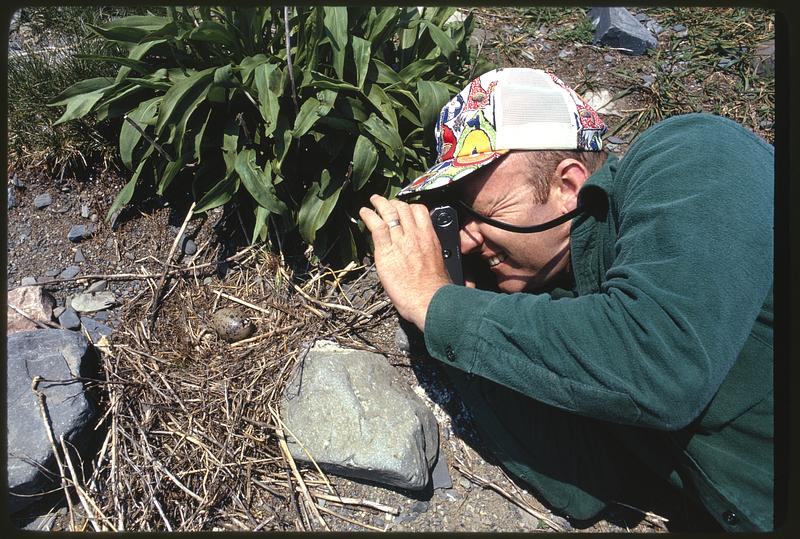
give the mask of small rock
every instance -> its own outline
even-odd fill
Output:
[[[95,313],[94,314],[94,319],[102,322],[106,322],[108,320],[109,316],[109,311],[99,311]]]
[[[242,340],[251,336],[255,331],[255,325],[252,320],[239,309],[234,307],[229,307],[218,310],[212,317],[211,326],[221,338],[229,342],[234,342]]]
[[[82,203],[81,208],[81,217],[85,219],[89,218],[90,212],[88,205]]]
[[[89,285],[85,291],[88,293],[92,293],[105,291],[107,289],[108,283],[106,280],[98,280]]]
[[[649,20],[649,16],[647,14],[643,13],[638,13],[634,15],[634,18],[641,23],[644,23]]]
[[[43,274],[47,277],[54,277],[60,274],[62,270],[61,268],[56,268],[48,270]]]
[[[48,193],[42,193],[44,194],[37,195],[34,199],[33,203],[36,209],[42,209],[52,204],[52,196]]]
[[[80,248],[78,248],[75,253],[74,258],[74,262],[81,263],[85,261],[85,257],[82,252]]]
[[[411,511],[417,513],[422,513],[427,512],[430,506],[429,502],[420,500],[421,501],[418,501],[412,506]]]
[[[591,63],[587,63],[589,64],[586,64],[585,68],[587,72],[595,72],[597,71],[597,67],[593,64]]]
[[[73,242],[78,242],[91,237],[94,233],[94,227],[93,223],[88,226],[81,224],[72,226],[68,234],[68,239]]]
[[[775,69],[775,44],[774,39],[761,43],[754,52],[751,64],[755,69],[758,75],[765,76],[769,76],[774,75]]]
[[[185,238],[182,242],[182,249],[184,254],[191,256],[197,252],[197,246],[195,242],[190,238]]]
[[[649,87],[655,82],[655,78],[653,75],[645,74],[640,76],[643,82],[643,86],[648,87]]]
[[[62,306],[59,306],[54,308],[53,313],[54,318],[59,318],[61,315],[66,309],[66,308]]]
[[[472,484],[469,480],[463,477],[459,480],[459,485],[463,488],[467,490],[471,489]]]
[[[671,29],[676,33],[685,31],[687,28],[685,25],[681,24],[676,24],[671,27]]]
[[[13,188],[9,187],[8,190],[8,204],[7,208],[10,209],[16,207],[17,203],[17,201],[15,195],[13,191]]]
[[[73,297],[70,303],[75,310],[81,313],[93,312],[107,309],[113,306],[116,302],[116,297],[113,292],[107,291],[100,291],[102,292],[83,293],[78,294]]]
[[[94,213],[90,216],[90,220],[92,223],[96,223],[98,219],[98,215],[95,213]]]
[[[615,63],[615,58],[612,56],[608,54],[605,54],[603,58],[604,62],[611,64]]]
[[[574,54],[574,51],[570,51],[565,49],[562,49],[558,54],[559,59],[564,59]]]
[[[18,189],[24,189],[25,187],[24,183],[21,181],[16,173],[14,173],[10,179],[9,182],[10,184]]]
[[[113,328],[98,322],[92,318],[86,317],[81,317],[80,320],[81,324],[90,336],[93,342],[99,341],[102,336],[110,336],[113,332]]]
[[[35,277],[29,276],[25,277],[21,280],[21,286],[27,286],[36,285],[37,282]]]
[[[58,276],[58,278],[63,279],[70,279],[76,276],[80,271],[80,267],[75,265],[65,268]]]
[[[664,32],[664,28],[660,24],[654,20],[650,19],[645,23],[645,27],[654,34],[658,35]]]
[[[75,310],[69,305],[58,317],[59,322],[62,328],[70,330],[76,330],[80,328],[81,322],[79,317]]]
[[[7,298],[8,305],[7,312],[7,335],[16,332],[40,328],[37,324],[16,311],[12,305],[25,313],[34,320],[41,322],[49,322],[52,318],[52,313],[56,303],[54,298],[40,286],[22,286],[8,291]]]
[[[212,284],[213,282],[213,278],[209,276],[209,277],[204,278],[203,283],[206,286],[208,286]]]
[[[622,144],[626,142],[622,139],[618,137],[614,136],[606,137],[606,141],[610,143],[617,144]]]

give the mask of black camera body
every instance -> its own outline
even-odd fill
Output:
[[[454,284],[464,285],[464,282],[459,232],[460,228],[457,210],[452,206],[431,204],[428,205],[433,225],[441,246],[445,266]]]

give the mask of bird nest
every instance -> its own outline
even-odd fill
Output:
[[[296,465],[286,448],[287,433],[278,413],[278,401],[291,370],[315,339],[333,340],[350,347],[377,350],[362,337],[394,313],[370,268],[353,264],[342,270],[319,269],[297,276],[275,254],[255,247],[240,254],[223,280],[212,276],[216,265],[144,278],[150,287],[123,307],[121,321],[111,339],[95,343],[101,352],[103,407],[98,427],[106,433],[88,476],[62,471],[69,504],[69,529],[93,529],[100,531],[297,530],[325,530],[331,514],[347,519],[329,508],[351,504],[367,506],[378,512],[392,509],[340,496],[317,467]],[[257,326],[253,336],[234,342],[224,341],[212,327],[212,315],[224,307],[238,308]]]

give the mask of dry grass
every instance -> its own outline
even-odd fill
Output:
[[[125,531],[274,530],[327,530],[326,518],[341,514],[331,510],[329,502],[369,507],[376,512],[392,510],[369,501],[340,498],[319,470],[298,468],[281,446],[284,434],[276,411],[283,385],[305,347],[316,339],[338,340],[349,346],[365,347],[353,334],[379,323],[393,312],[377,290],[369,302],[356,308],[348,303],[344,281],[350,285],[369,268],[352,266],[340,271],[320,271],[304,277],[302,287],[273,253],[254,249],[223,282],[204,286],[202,271],[187,271],[185,276],[167,279],[156,323],[151,331],[146,321],[151,305],[159,295],[156,272],[148,273],[149,292],[126,305],[112,342],[95,343],[101,351],[104,380],[105,407],[97,427],[107,432],[90,477],[84,480],[63,467],[63,481],[73,487],[68,528]],[[233,344],[221,340],[209,326],[212,313],[225,306],[239,306],[259,328],[253,337]]]

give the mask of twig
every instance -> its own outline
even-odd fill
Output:
[[[304,481],[297,468],[293,458],[289,451],[282,429],[276,427],[275,432],[278,438],[279,446],[283,454],[285,459],[289,465],[309,508],[326,531],[330,531],[329,527],[318,511],[317,507],[312,498]],[[276,410],[272,410],[273,414],[277,416]]]
[[[69,508],[71,529],[75,530],[74,509],[73,502],[67,484],[67,480],[64,474],[64,466],[57,448],[46,403],[46,396],[42,392],[38,390],[38,384],[42,381],[42,377],[37,375],[33,379],[31,385],[31,389],[37,397],[41,416],[44,424],[46,433],[55,457],[58,467],[61,480],[61,484],[64,491]]]
[[[68,451],[63,434],[60,434],[60,442],[71,477],[74,488],[92,526],[97,532],[104,531],[101,526],[97,523],[96,511],[103,523],[110,527],[113,531],[113,526],[94,502],[87,494],[80,484]]]
[[[230,345],[232,348],[237,347],[244,346],[245,344],[249,344],[253,342],[262,340],[297,329],[305,325],[305,322],[298,322],[291,325],[276,329],[269,332],[238,341]]]
[[[197,202],[192,202],[182,225],[164,262],[164,270],[159,281],[151,308],[150,317],[150,328],[153,330],[160,302],[160,298],[165,281],[167,277],[168,270],[168,266],[180,241],[182,238],[189,221],[193,215],[193,211]]]
[[[124,118],[125,122],[126,121],[134,127],[140,134],[143,137],[154,147],[158,150],[158,152],[170,162],[174,162],[175,160],[168,152],[154,140],[146,134],[144,130],[125,113]]]
[[[527,504],[519,500],[508,493],[498,485],[486,479],[479,476],[466,468],[466,467],[458,458],[454,456],[457,462],[452,465],[463,474],[466,478],[482,488],[487,488],[496,492],[508,500],[515,505],[542,521],[543,521],[555,531],[564,531],[564,529],[542,513],[534,509]]]
[[[324,507],[315,505],[315,507],[324,512],[332,515],[340,519],[350,523],[356,525],[363,527],[370,530],[381,532],[385,532],[387,530],[384,528],[379,528],[350,518],[335,512],[331,510]]]
[[[217,289],[214,293],[236,303],[240,304],[247,307],[258,311],[264,314],[272,314],[268,310],[248,302],[240,299],[236,297],[225,293]]]
[[[400,510],[396,508],[376,502],[364,499],[337,496],[325,494],[315,491],[309,491],[314,497],[344,505],[354,505],[367,507],[391,514],[396,516],[400,514]]]
[[[99,274],[83,275],[67,279],[53,279],[45,281],[37,282],[37,286],[56,284],[85,280],[140,280],[153,279],[159,277],[164,274],[148,274],[126,273],[118,274]],[[252,245],[220,261],[205,263],[188,267],[181,267],[170,270],[165,274],[168,276],[173,276],[193,271],[207,267],[219,265],[236,260],[256,247],[258,245]]]

